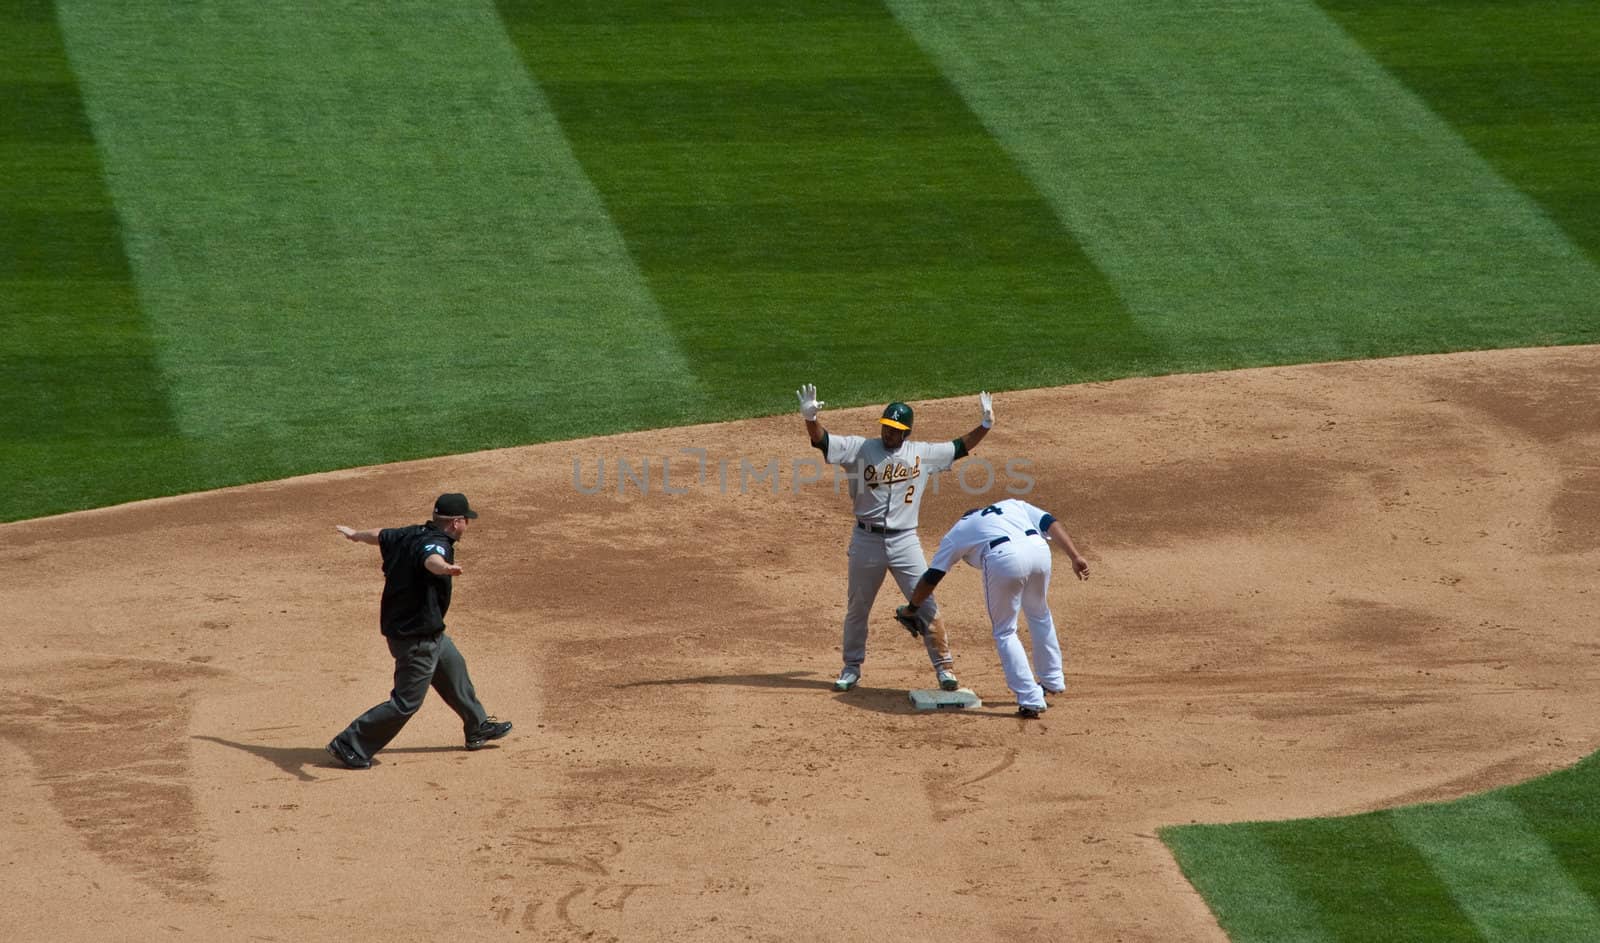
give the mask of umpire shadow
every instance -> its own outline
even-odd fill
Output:
[[[832,688],[832,680],[816,679],[810,672],[792,671],[782,673],[739,675],[709,675],[630,682],[616,685],[617,688],[626,688],[671,685],[731,685],[748,687],[823,690]]]
[[[323,748],[291,747],[276,747],[257,744],[242,743],[208,735],[194,735],[192,739],[206,741],[239,750],[269,761],[284,771],[303,781],[316,781],[316,777],[306,772],[306,767],[313,766],[343,769]]]
[[[330,756],[324,748],[288,747],[276,747],[238,742],[207,735],[195,735],[192,739],[207,741],[239,750],[269,761],[288,773],[303,781],[316,781],[316,777],[306,772],[306,766],[344,771],[345,767]],[[456,753],[464,751],[464,746],[445,746],[387,747],[381,752],[391,754]],[[498,749],[498,746],[485,744],[484,749]],[[373,765],[381,765],[381,759],[374,758]]]

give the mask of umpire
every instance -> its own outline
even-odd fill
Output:
[[[369,769],[372,755],[387,745],[416,713],[431,685],[463,721],[466,750],[480,749],[487,741],[503,738],[513,725],[490,717],[479,702],[461,654],[445,632],[444,617],[451,603],[452,578],[464,572],[454,561],[454,544],[463,537],[470,521],[478,517],[462,493],[449,493],[438,496],[430,522],[404,527],[358,531],[340,524],[335,529],[350,541],[379,546],[385,579],[380,608],[380,627],[395,661],[394,684],[389,699],[362,714],[328,744],[327,751],[348,769]]]

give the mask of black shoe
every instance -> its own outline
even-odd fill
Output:
[[[326,751],[345,767],[354,770],[362,770],[371,768],[371,761],[357,754],[336,738],[326,746]]]
[[[494,717],[489,717],[466,735],[466,750],[476,750],[482,748],[487,741],[500,739],[508,734],[512,728],[512,723],[497,721]]]
[[[1019,718],[1030,719],[1038,719],[1041,715],[1043,708],[1028,707],[1024,706],[1018,708],[1016,713]]]

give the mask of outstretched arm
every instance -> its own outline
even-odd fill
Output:
[[[358,531],[344,525],[336,525],[335,529],[343,536],[351,541],[377,546],[380,542],[380,529],[373,529]]]
[[[1087,562],[1078,551],[1069,535],[1059,520],[1052,520],[1047,532],[1053,541],[1063,548],[1071,561],[1075,575],[1081,580],[1087,579],[1089,575],[1089,567]]]

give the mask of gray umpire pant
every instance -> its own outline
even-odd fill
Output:
[[[375,706],[357,718],[336,737],[360,756],[369,759],[389,743],[420,708],[430,687],[438,691],[440,696],[462,719],[465,732],[473,730],[487,719],[487,714],[477,697],[463,658],[452,641],[444,632],[431,635],[385,638],[395,662],[394,685],[388,700]]]
[[[859,670],[865,658],[870,613],[886,574],[892,572],[904,599],[908,600],[918,581],[927,568],[923,550],[915,530],[890,535],[876,534],[855,526],[849,549],[847,608],[843,626],[842,647],[844,665]],[[946,647],[930,633],[922,638],[931,663],[935,668],[952,666],[954,660]],[[931,596],[922,606],[930,620],[938,613],[937,604]]]

